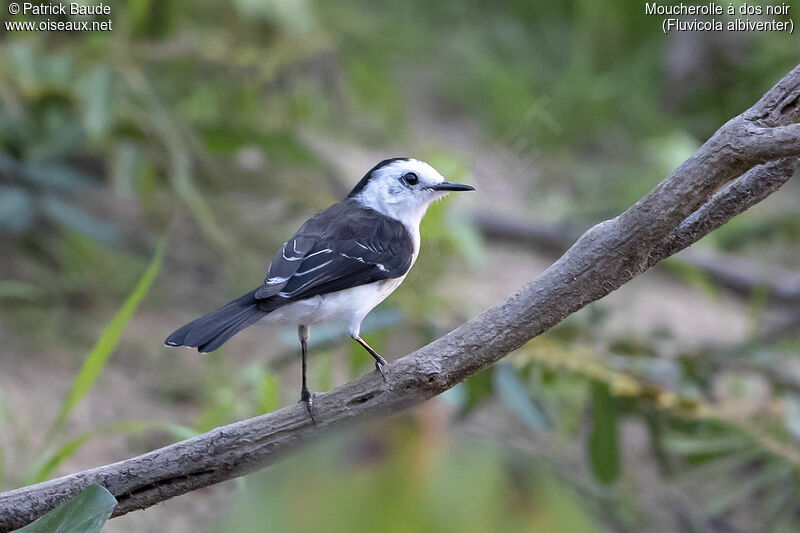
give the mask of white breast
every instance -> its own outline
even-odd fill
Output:
[[[405,279],[405,275],[398,278],[384,280],[352,288],[317,296],[289,304],[279,308],[269,314],[263,319],[263,323],[287,325],[312,325],[324,322],[339,322],[347,324],[348,332],[353,336],[358,336],[361,323],[366,315],[394,291]]]

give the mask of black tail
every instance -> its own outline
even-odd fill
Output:
[[[251,325],[268,313],[259,307],[259,303],[256,299],[254,290],[214,311],[199,318],[182,327],[170,335],[164,343],[168,346],[182,346],[197,347],[199,352],[204,353],[214,351],[239,331]]]

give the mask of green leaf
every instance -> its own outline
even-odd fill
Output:
[[[39,461],[34,462],[34,466],[35,470],[26,481],[26,484],[32,484],[47,480],[55,469],[64,461],[71,457],[87,442],[97,434],[93,431],[84,433],[73,439],[60,448],[51,456],[39,464]]]
[[[683,261],[676,257],[669,257],[662,262],[663,266],[671,273],[680,278],[690,286],[714,298],[719,295],[719,288],[711,282],[709,278],[705,272],[699,268]]]
[[[99,186],[100,182],[95,178],[81,171],[64,164],[49,164],[32,161],[19,161],[5,154],[0,153],[0,172],[4,173],[17,180],[23,180],[31,182],[45,189],[55,188],[70,191]]]
[[[330,354],[328,351],[323,351],[316,356],[313,368],[313,381],[317,383],[319,390],[328,390],[332,388],[333,378],[333,367]],[[368,355],[367,357],[372,358]]]
[[[91,485],[74,497],[38,519],[32,523],[18,530],[17,533],[95,533],[99,532],[107,521],[117,503],[113,495],[106,489],[98,485]]]
[[[267,413],[275,410],[278,406],[278,383],[274,376],[267,371],[264,371],[262,375],[259,403],[261,413]]]
[[[25,163],[22,167],[24,175],[27,179],[47,188],[57,188],[72,191],[96,187],[100,184],[97,179],[79,170],[77,170],[65,164],[53,164]]]
[[[115,193],[120,196],[133,197],[137,188],[137,183],[141,174],[143,166],[143,161],[140,146],[132,142],[125,141],[115,144],[111,172],[112,181]]]
[[[277,408],[279,400],[278,391],[278,383],[274,376],[265,368],[263,364],[255,362],[242,369],[241,374],[242,378],[252,389],[256,400],[254,416],[260,415],[274,410]],[[244,402],[249,405],[252,402]]]
[[[759,472],[753,473],[747,478],[743,478],[739,484],[730,490],[723,490],[706,505],[706,512],[712,517],[718,517],[737,505],[741,505],[750,497],[766,488],[777,486],[783,481],[793,476],[793,466],[787,463],[777,462]]]
[[[84,109],[84,123],[90,138],[99,140],[107,133],[111,123],[111,72],[106,66],[93,68],[79,94],[83,97]]]
[[[589,443],[590,460],[593,471],[598,479],[604,483],[611,483],[619,476],[620,470],[617,427],[618,417],[618,408],[607,383],[596,381],[592,381],[592,414],[594,423]]]
[[[53,221],[64,227],[103,242],[111,244],[119,243],[122,239],[120,231],[113,225],[99,220],[80,209],[64,202],[55,196],[48,196],[41,201],[42,211]]]
[[[664,444],[665,448],[669,453],[686,456],[715,455],[727,454],[742,451],[748,449],[752,443],[745,436],[737,434],[714,437],[692,436],[671,436],[664,439]]]
[[[171,432],[177,440],[187,440],[201,434],[198,431],[188,426],[166,422],[161,422],[156,425],[164,430]]]
[[[46,292],[42,288],[27,282],[15,280],[0,280],[0,299],[13,299],[24,300],[32,302],[39,301],[46,296]]]
[[[15,234],[21,234],[29,228],[35,219],[33,205],[31,198],[29,193],[20,187],[8,186],[0,186],[0,232]]]
[[[781,398],[781,402],[783,406],[784,414],[784,424],[787,429],[795,439],[800,439],[800,401],[792,394],[784,394]]]
[[[131,70],[126,72],[126,80],[131,88],[144,102],[148,109],[145,118],[159,136],[168,154],[170,183],[176,194],[187,206],[206,237],[211,243],[220,248],[225,248],[229,242],[216,220],[215,216],[208,203],[195,184],[192,160],[192,155],[176,123],[176,119],[168,108],[163,104],[145,76],[140,72]]]
[[[296,0],[289,2],[282,0],[235,0],[234,4],[244,19],[263,19],[291,32],[303,35],[311,31],[314,27],[314,17],[313,4],[307,0]]]
[[[463,411],[468,412],[480,404],[484,399],[492,394],[493,390],[491,369],[487,369],[473,375],[464,382],[466,386],[466,399]]]
[[[91,389],[96,379],[104,368],[111,353],[115,350],[126,327],[139,304],[149,291],[152,284],[162,265],[167,240],[163,238],[159,244],[151,262],[140,280],[123,305],[103,331],[100,338],[92,350],[88,353],[80,370],[73,382],[71,389],[64,400],[60,411],[48,434],[51,438],[61,428],[74,408]]]
[[[11,60],[13,67],[13,71],[19,84],[25,88],[30,89],[31,86],[37,85],[36,67],[39,63],[36,59],[33,47],[27,43],[18,43],[11,44],[8,56]]]
[[[103,428],[86,432],[71,440],[59,448],[49,457],[44,457],[33,465],[33,470],[26,480],[26,485],[38,483],[49,479],[57,468],[66,460],[73,456],[87,442],[97,437],[113,435],[131,435],[154,431],[168,431],[178,440],[183,440],[197,436],[197,432],[185,426],[157,421],[134,421],[132,422],[122,422]]]
[[[444,392],[438,397],[443,401],[457,410],[463,410],[466,404],[467,398],[467,388],[463,383],[459,383]]]
[[[499,363],[493,367],[492,375],[494,390],[503,402],[534,430],[545,430],[549,425],[545,416],[534,402],[528,390],[519,378],[516,368],[511,363]]]
[[[454,211],[448,210],[446,218],[447,227],[449,231],[449,235],[458,250],[466,259],[472,263],[479,263],[484,261],[486,255],[483,241],[481,235],[476,226],[471,220],[464,216],[452,214]]]
[[[667,452],[664,445],[664,420],[653,412],[644,412],[643,418],[649,433],[649,445],[651,453],[657,464],[660,472],[663,477],[668,477],[672,475],[673,469]]]

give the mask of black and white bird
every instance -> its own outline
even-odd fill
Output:
[[[376,368],[382,373],[386,360],[360,337],[360,326],[365,316],[400,285],[418,256],[420,245],[420,223],[429,205],[449,192],[474,190],[473,186],[448,182],[429,164],[415,159],[400,157],[381,161],[366,173],[344,200],[329,207],[306,221],[275,255],[262,285],[216,310],[189,323],[171,334],[165,341],[166,346],[195,346],[201,354],[214,351],[239,331],[257,322],[297,326],[302,356],[302,378],[301,401],[305,403],[312,418],[312,396],[307,388],[306,373],[307,344],[311,325],[332,321],[346,322],[350,336],[368,351],[375,360]]]

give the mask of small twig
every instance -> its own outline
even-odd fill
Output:
[[[652,257],[651,266],[696,241],[695,235],[699,230],[706,234],[729,220],[727,216],[721,217],[711,210],[725,207],[724,213],[732,212],[741,213],[776,190],[791,177],[796,163],[793,157],[768,163],[752,169],[718,193],[714,204],[709,203],[682,223],[681,235],[672,235],[657,256]],[[800,300],[800,272],[765,266],[754,260],[705,249],[702,254],[683,255],[680,260],[700,270],[719,285],[741,295],[750,296],[754,290],[763,290],[766,295],[779,301],[792,302]],[[562,253],[577,236],[576,230],[566,224],[528,221],[502,214],[476,210],[471,215],[472,220],[483,234],[494,239],[521,243],[553,253]]]

